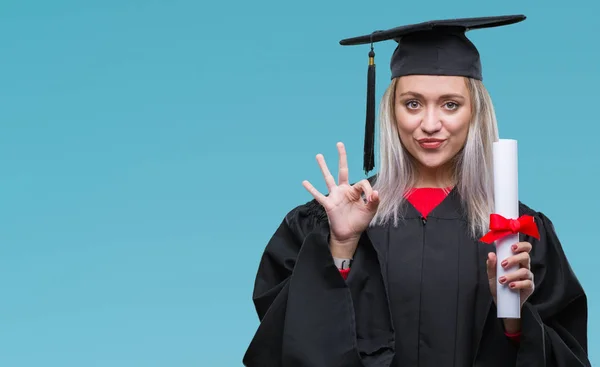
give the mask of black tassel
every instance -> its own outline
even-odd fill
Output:
[[[375,107],[375,82],[376,78],[374,58],[375,54],[373,50],[373,46],[371,44],[371,50],[369,53],[369,59],[367,89],[367,97],[366,120],[365,129],[364,152],[364,160],[363,167],[366,174],[374,168],[374,153]]]

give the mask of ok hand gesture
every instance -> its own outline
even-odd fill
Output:
[[[303,181],[303,185],[324,208],[327,214],[330,227],[330,236],[332,251],[337,250],[349,257],[353,254],[361,234],[366,229],[376,213],[379,202],[378,192],[373,190],[368,180],[364,179],[353,185],[348,184],[348,168],[346,152],[343,143],[338,143],[339,162],[338,183],[334,179],[327,166],[323,155],[318,154],[316,158],[325,180],[329,192],[328,196],[323,195],[308,181]]]

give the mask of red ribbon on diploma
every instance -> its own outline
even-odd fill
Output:
[[[522,233],[533,237],[540,240],[539,232],[534,217],[525,214],[517,219],[509,219],[497,214],[491,214],[490,217],[490,226],[489,224],[490,231],[480,239],[483,242],[490,244],[503,237],[510,234]]]

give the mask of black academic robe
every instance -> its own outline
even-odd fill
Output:
[[[392,225],[370,227],[362,234],[348,278],[344,280],[334,264],[328,245],[329,228],[326,214],[321,206],[313,200],[290,211],[267,245],[258,269],[253,299],[261,323],[243,358],[244,365],[250,367],[381,367],[516,366],[577,367],[590,365],[587,355],[587,301],[585,293],[569,265],[551,222],[545,215],[520,204],[520,213],[534,216],[541,235],[540,240],[521,235],[520,240],[532,243],[531,267],[535,277],[536,290],[523,306],[521,340],[517,345],[505,335],[502,323],[497,317],[487,278],[486,265],[487,254],[496,249],[469,236],[458,193],[455,189],[425,218],[407,201],[405,218],[396,228]]]

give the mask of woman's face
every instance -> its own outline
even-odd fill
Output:
[[[395,115],[400,138],[403,144],[411,155],[415,158],[420,167],[431,170],[444,166],[461,150],[465,143],[472,115],[470,96],[464,77],[415,75],[400,77],[396,86]]]

